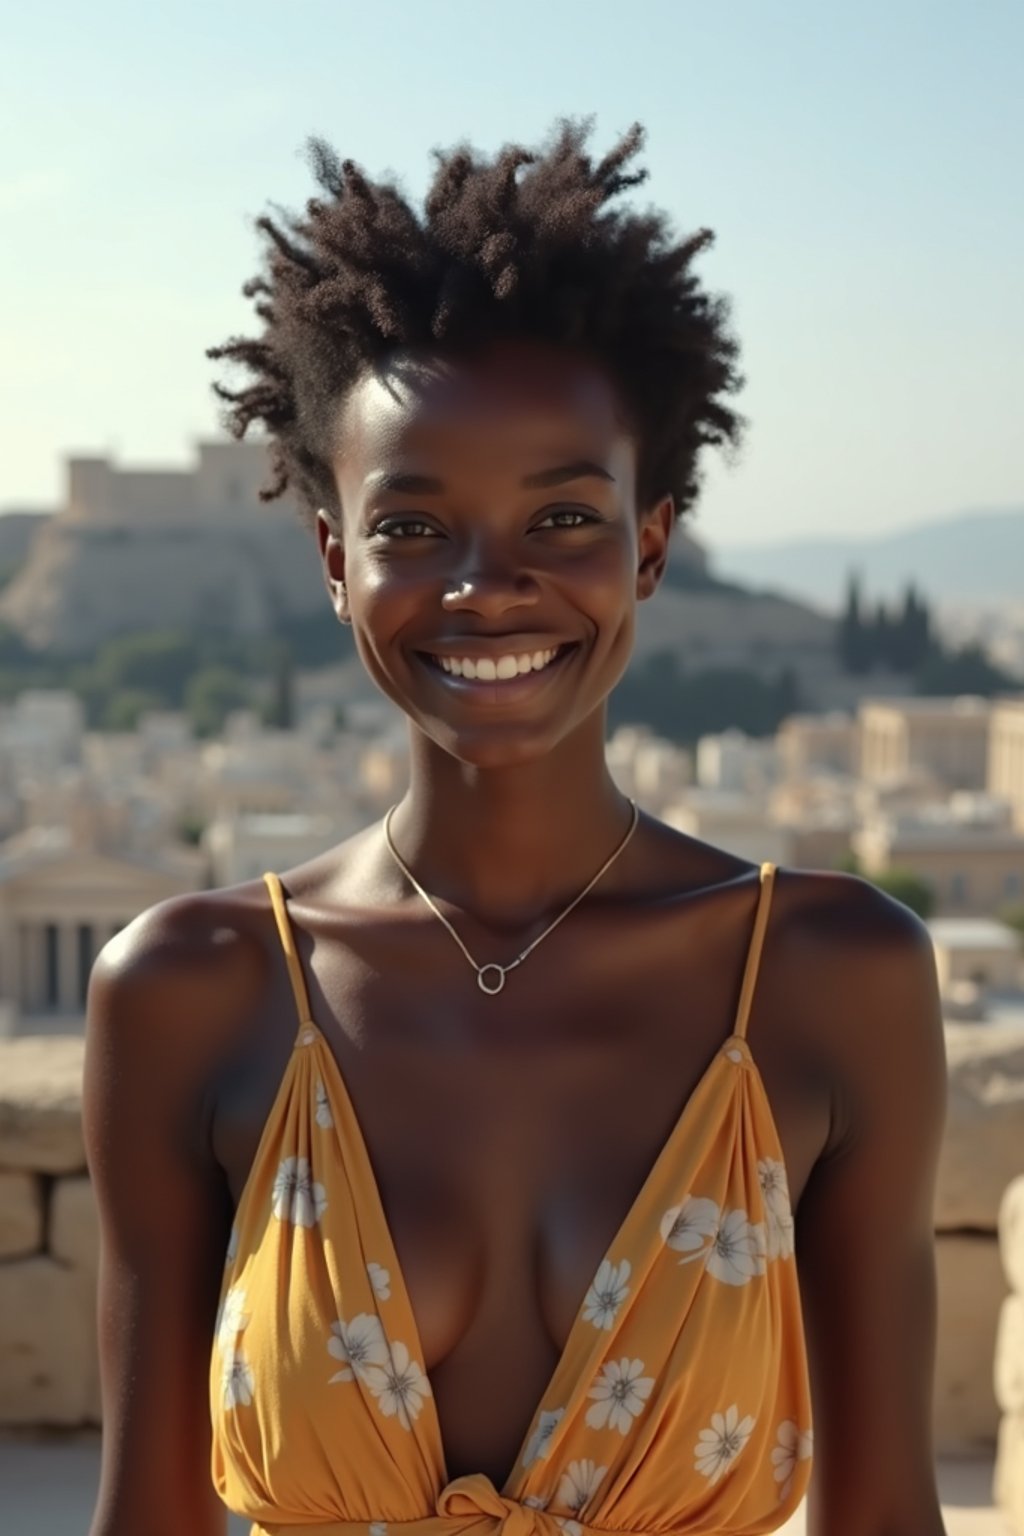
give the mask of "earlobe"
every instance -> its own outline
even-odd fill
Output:
[[[325,582],[337,616],[341,623],[351,623],[348,607],[347,590],[343,574],[344,570],[344,550],[342,542],[330,529],[330,520],[325,508],[317,508],[318,518],[318,529],[323,526],[326,530],[326,538],[321,544],[321,554],[324,561],[324,570]],[[334,566],[340,561],[340,574],[335,574]]]
[[[640,539],[641,556],[637,571],[637,597],[641,602],[652,596],[660,584],[668,561],[669,546],[675,515],[674,498],[667,494],[651,510],[641,530]]]

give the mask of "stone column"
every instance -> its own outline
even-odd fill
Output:
[[[45,938],[42,926],[39,922],[32,920],[22,922],[19,927],[20,980],[19,997],[20,1006],[27,1013],[38,1011],[43,1005],[44,985]]]
[[[58,987],[57,1008],[62,1013],[75,1013],[80,1012],[78,979],[77,922],[64,920],[58,924]]]
[[[1002,1412],[998,1442],[994,1489],[995,1500],[1015,1536],[1024,1536],[1024,1179],[1024,1174],[1011,1182],[1002,1199],[999,1215],[999,1238],[1002,1263],[1010,1293],[1004,1299],[999,1319],[995,1359],[994,1382],[997,1401]]]

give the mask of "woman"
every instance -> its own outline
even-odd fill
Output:
[[[383,1533],[644,1531],[765,1532],[781,1527],[807,1490],[814,1536],[938,1536],[929,1415],[935,1324],[932,1194],[946,1096],[943,1039],[927,930],[909,911],[854,876],[760,867],[638,814],[605,765],[606,699],[630,660],[636,604],[657,591],[675,522],[695,499],[701,446],[735,444],[740,425],[727,400],[740,384],[725,302],[706,295],[690,270],[710,231],[677,242],[662,215],[617,206],[642,137],[638,127],[595,164],[581,126],[564,122],[540,153],[441,154],[423,213],[313,140],[320,195],[287,224],[262,218],[270,259],[251,283],[264,333],[211,349],[255,375],[241,390],[216,386],[236,437],[258,420],[268,430],[274,474],[263,499],[294,490],[316,536],[329,597],[376,685],[409,717],[410,788],[382,822],[288,873],[159,903],[105,947],[88,999],[87,1140],[102,1216],[103,1478],[92,1536],[220,1532],[221,1498],[262,1532]]]

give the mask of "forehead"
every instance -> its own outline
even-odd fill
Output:
[[[517,473],[572,450],[573,457],[632,462],[634,442],[613,382],[600,366],[567,350],[508,342],[472,359],[402,357],[363,376],[350,391],[341,417],[336,464],[340,477],[353,491],[373,469],[387,464],[438,469],[443,461],[447,473],[484,469]]]

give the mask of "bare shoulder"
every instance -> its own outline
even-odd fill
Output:
[[[223,1035],[252,1008],[268,980],[272,959],[266,939],[266,889],[261,881],[253,881],[237,886],[191,892],[164,899],[143,910],[101,949],[90,976],[88,1028],[114,1033],[119,1049],[131,1050],[139,1033],[145,1034],[146,1057],[155,1064],[162,1044],[176,1055],[196,1053],[200,1058],[224,1045]]]
[[[945,1043],[933,945],[927,925],[915,912],[862,877],[848,873],[781,868],[776,872],[775,949],[780,983],[805,1026],[823,1035],[839,1069],[845,1102],[837,1132],[842,1137],[852,1136],[855,1123],[871,1119],[870,1105],[887,1094],[918,1093],[929,1084],[936,1104],[944,1096]]]
[[[191,986],[202,985],[206,976],[217,976],[235,966],[242,973],[262,946],[256,941],[260,910],[268,905],[264,882],[256,880],[233,886],[195,891],[166,898],[141,911],[102,947],[95,963],[101,978],[118,979],[121,984],[142,986],[155,979],[185,991]]]

